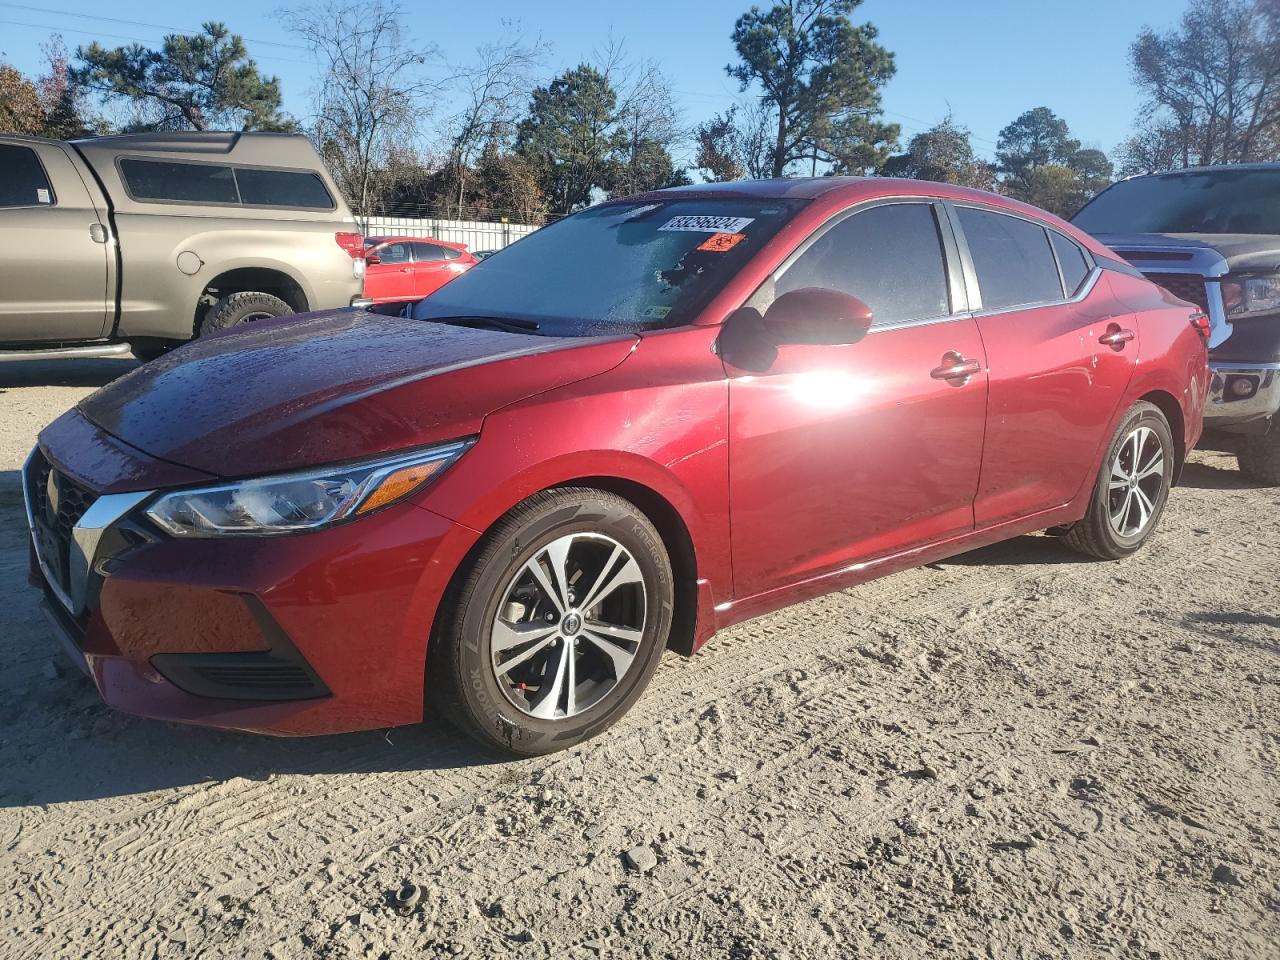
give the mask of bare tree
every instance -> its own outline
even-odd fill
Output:
[[[417,128],[427,112],[427,96],[441,89],[444,82],[427,77],[424,68],[436,56],[434,47],[415,48],[402,27],[402,9],[395,1],[348,2],[330,0],[320,5],[284,10],[282,17],[288,29],[302,39],[319,61],[321,73],[315,101],[314,139],[357,217],[373,214],[387,180],[385,171],[396,154],[412,145]]]
[[[771,176],[773,160],[773,131],[776,121],[769,107],[756,99],[732,105],[729,109],[694,129],[694,138],[697,151],[693,164],[712,182],[742,179],[762,179]]]
[[[597,67],[617,94],[617,104],[614,115],[616,125],[625,145],[620,151],[610,192],[614,195],[627,195],[670,185],[680,178],[671,153],[686,136],[669,79],[655,59],[631,60],[622,41],[611,38],[596,56]]]
[[[539,38],[527,43],[521,36],[478,47],[476,62],[458,68],[457,75],[461,90],[462,109],[446,120],[445,130],[449,145],[445,174],[448,203],[456,208],[461,219],[466,200],[470,175],[479,159],[491,145],[502,146],[510,141],[534,86],[533,73],[545,59],[551,47]]]
[[[1134,42],[1130,51],[1136,84],[1149,96],[1141,117],[1141,134],[1129,146],[1149,154],[1152,147],[1165,154],[1170,143],[1177,144],[1172,157],[1181,166],[1274,159],[1280,150],[1280,0],[1194,0],[1183,16],[1178,29],[1160,34],[1147,27]]]

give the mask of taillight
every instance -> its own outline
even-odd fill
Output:
[[[364,260],[364,243],[363,236],[357,232],[335,232],[335,242],[352,258]]]
[[[1207,314],[1202,313],[1191,314],[1190,321],[1192,326],[1206,341],[1210,335],[1210,328],[1211,324],[1210,319]]]

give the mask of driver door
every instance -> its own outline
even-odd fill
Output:
[[[959,263],[945,214],[934,203],[897,201],[863,207],[815,234],[750,304],[763,312],[775,296],[799,287],[828,287],[860,297],[872,310],[873,327],[859,343],[837,346],[798,344],[776,346],[768,363],[724,356],[730,391],[730,488],[734,595],[739,599],[972,531],[986,417],[987,377],[984,349],[975,323],[965,312],[963,288],[947,264]]]

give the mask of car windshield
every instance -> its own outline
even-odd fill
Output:
[[[803,201],[731,198],[717,199],[672,199],[642,202],[626,201],[593,207],[538,230],[496,254],[486,258],[413,308],[413,317],[426,320],[515,319],[552,336],[585,336],[652,329],[688,324],[737,271],[800,207]]]
[[[1073,218],[1075,225],[1092,234],[1161,233],[1253,234],[1280,234],[1280,167],[1272,169],[1221,169],[1140,177],[1115,184],[1099,195]]]

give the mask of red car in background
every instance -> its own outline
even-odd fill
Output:
[[[525,755],[557,750],[601,733],[637,700],[667,647],[689,655],[721,628],[816,595],[1018,535],[1047,530],[1084,555],[1116,561],[1148,542],[1201,426],[1208,380],[1205,318],[1073,225],[1005,197],[945,184],[892,179],[828,178],[700,185],[603,203],[553,223],[477,265],[401,318],[352,309],[265,321],[197,340],[108,384],[44,430],[23,472],[35,583],[58,633],[113,707],[164,719],[275,733],[310,734],[417,723],[428,703],[480,740]]]
[[[431,239],[404,237],[365,237],[366,269],[364,295],[376,304],[413,302],[426,297],[480,261],[468,251],[466,245]]]

